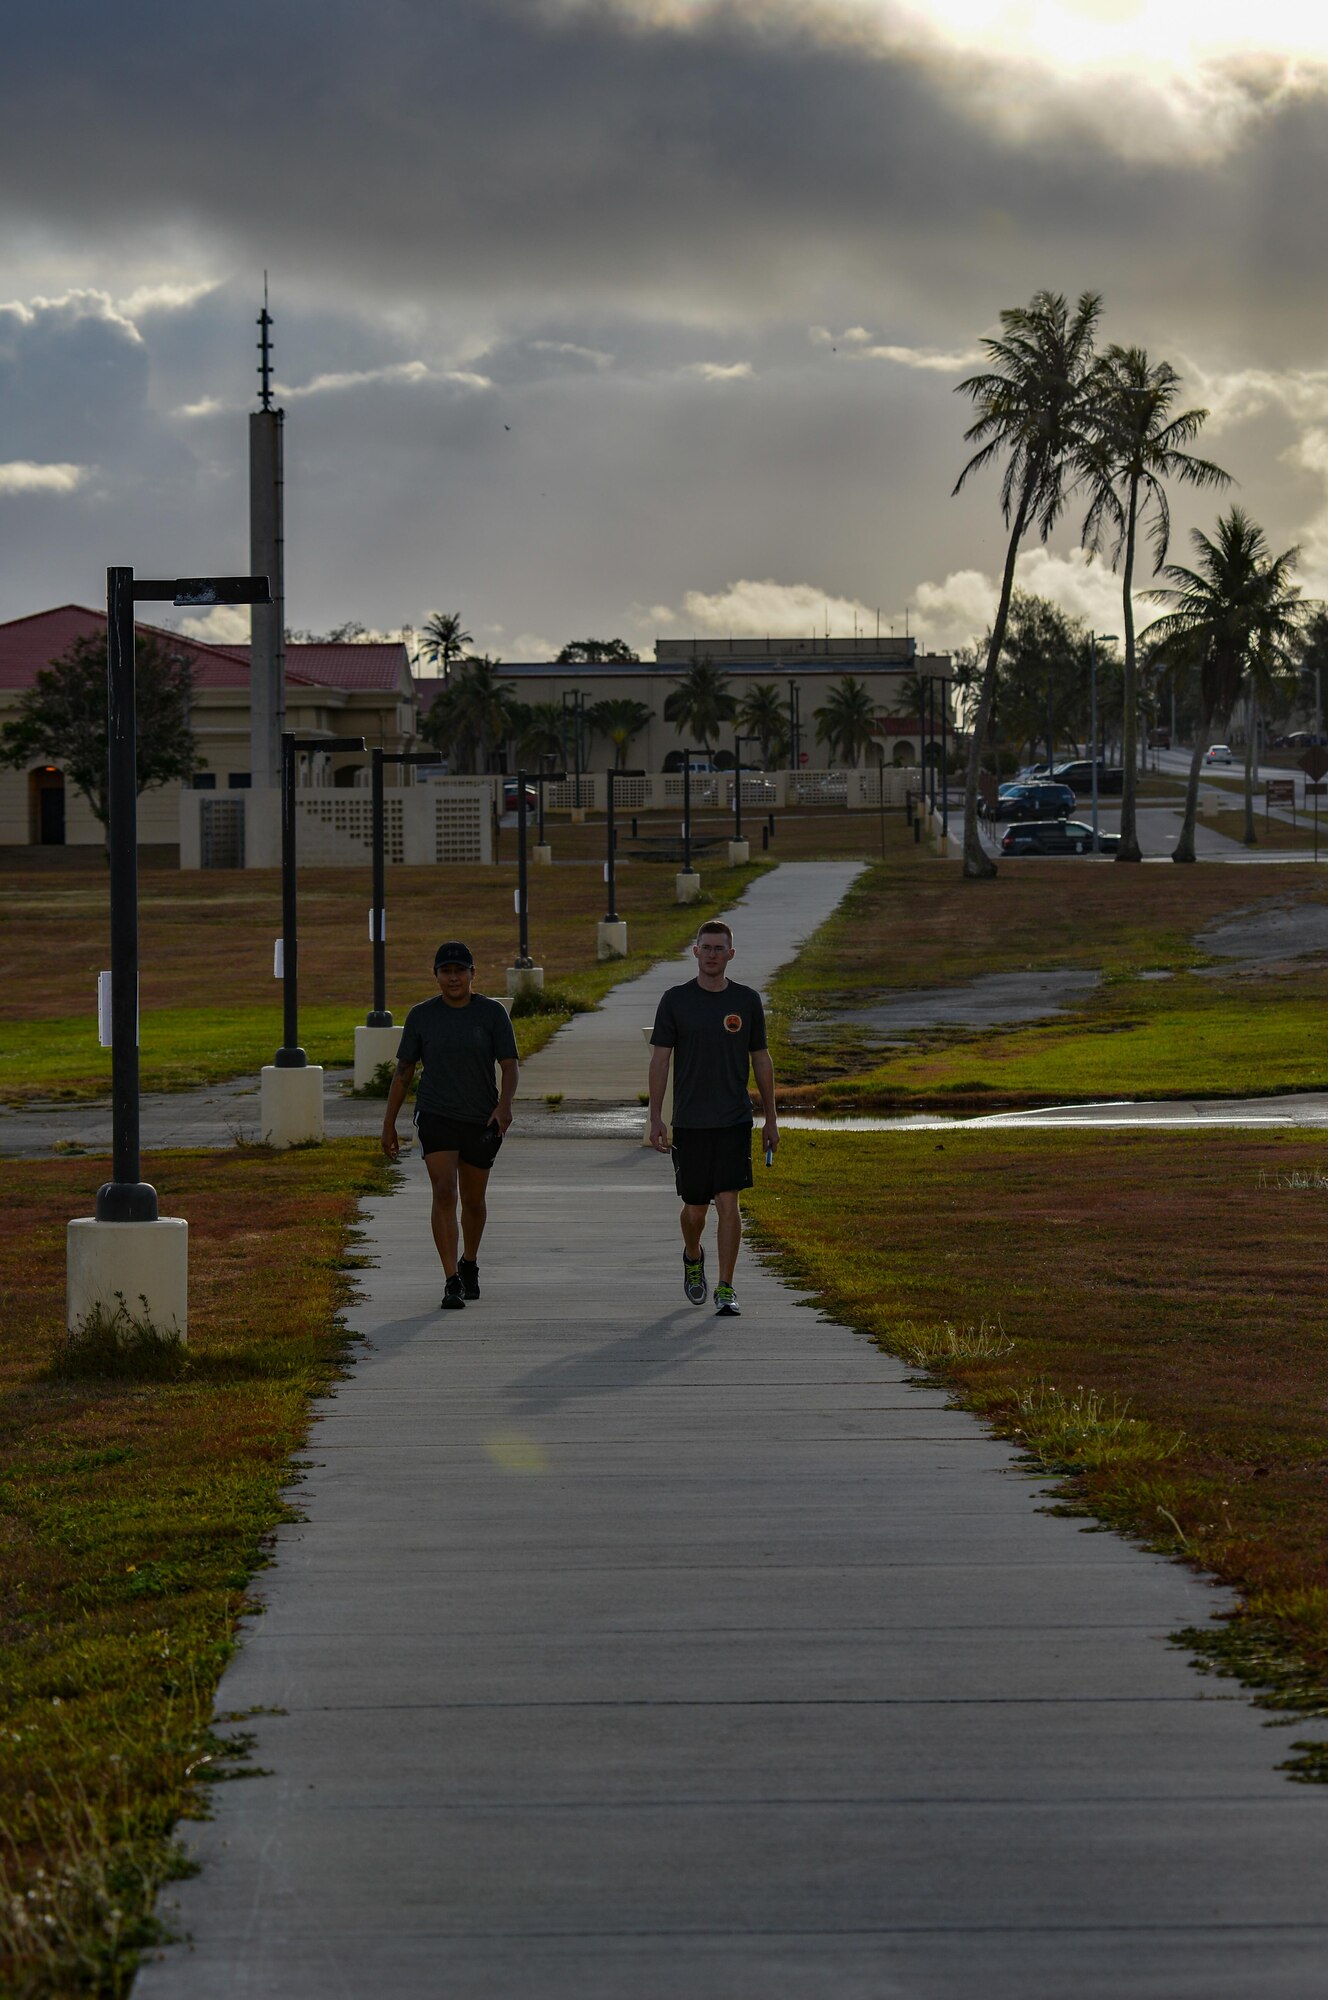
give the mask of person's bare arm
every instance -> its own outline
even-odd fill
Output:
[[[515,1058],[499,1058],[501,1081],[499,1100],[489,1121],[497,1125],[500,1133],[506,1133],[513,1120],[513,1108],[519,1074],[519,1061]]]
[[[382,1148],[388,1159],[394,1161],[399,1157],[400,1143],[396,1131],[396,1120],[416,1067],[415,1062],[398,1062],[390,1087],[381,1138]]]
[[[772,1061],[767,1049],[752,1052],[751,1061],[754,1080],[760,1097],[764,1116],[762,1140],[763,1147],[768,1150],[776,1148],[779,1142],[779,1135],[776,1116],[774,1075]]]
[[[668,1129],[662,1117],[663,1100],[668,1081],[672,1051],[670,1047],[652,1046],[649,1070],[649,1096],[650,1144],[656,1151],[667,1152],[670,1144]]]

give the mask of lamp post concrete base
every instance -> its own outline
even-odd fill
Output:
[[[260,1142],[280,1149],[311,1142],[320,1143],[324,1140],[323,1069],[319,1064],[298,1068],[285,1068],[269,1065],[262,1068],[260,1080]]]
[[[188,1223],[184,1219],[164,1218],[148,1222],[102,1222],[90,1216],[71,1219],[67,1229],[66,1327],[76,1337],[82,1322],[99,1309],[110,1318],[122,1308],[129,1319],[145,1319],[163,1334],[187,1338]]]
[[[538,842],[533,845],[531,852],[534,864],[549,867],[552,863],[552,847],[550,843],[544,842]]]
[[[728,859],[730,865],[745,865],[749,859],[749,843],[747,838],[741,839],[730,839],[728,843]]]
[[[627,924],[625,920],[613,920],[603,919],[597,923],[597,958],[601,961],[625,957],[628,951]]]
[[[360,1024],[354,1028],[354,1055],[353,1088],[358,1091],[366,1088],[372,1081],[376,1070],[385,1062],[395,1062],[401,1033],[400,1026],[371,1026]]]
[[[694,870],[678,871],[675,877],[676,903],[681,904],[690,904],[698,900],[701,887],[701,879],[699,873]]]
[[[541,966],[532,965],[525,967],[514,966],[507,969],[506,980],[506,988],[509,998],[516,998],[525,993],[532,992],[542,992],[544,984],[544,972]]]
[[[572,825],[581,825],[586,824],[588,809],[584,807],[572,807],[570,813],[570,817]]]

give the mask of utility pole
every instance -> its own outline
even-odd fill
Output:
[[[285,731],[284,546],[284,410],[273,407],[271,317],[268,311],[266,274],[263,305],[257,324],[259,328],[260,409],[249,417],[250,547],[252,574],[270,579],[270,601],[251,606],[250,687],[251,715],[251,787],[272,790],[282,783],[282,737]]]

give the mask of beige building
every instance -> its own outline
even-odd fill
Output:
[[[297,735],[325,738],[327,749],[302,760],[302,780],[311,788],[339,789],[368,783],[367,757],[340,747],[350,737],[397,752],[415,747],[417,718],[415,690],[405,646],[394,644],[288,645],[285,725]],[[141,622],[136,628],[190,659],[194,672],[192,722],[200,759],[193,788],[208,794],[246,791],[250,777],[250,714],[248,648],[208,645]],[[0,768],[0,845],[99,845],[104,835],[85,799],[66,780],[58,764],[41,761],[24,771]],[[85,607],[69,605],[0,625],[0,723],[7,719],[37,674],[82,637],[105,643],[106,615]],[[139,841],[175,845],[180,839],[182,786],[173,783],[148,790],[138,800]]]
[[[798,761],[803,768],[823,767],[830,759],[816,735],[816,714],[843,676],[852,675],[868,689],[889,765],[917,766],[921,750],[919,717],[907,711],[905,690],[919,678],[936,680],[935,727],[939,733],[943,696],[949,730],[954,730],[950,655],[920,654],[912,638],[830,638],[658,640],[653,661],[602,664],[502,663],[498,672],[524,703],[573,706],[578,694],[587,712],[602,700],[637,699],[651,710],[651,723],[629,744],[627,765],[658,773],[678,767],[685,746],[683,734],[663,714],[665,700],[693,664],[707,660],[722,673],[739,702],[754,684],[774,684],[785,706],[793,696],[799,721]],[[610,746],[590,729],[582,729],[584,768],[605,768],[611,760]],[[417,682],[421,713],[426,713],[442,682]],[[732,730],[715,746],[721,766],[732,763]],[[743,762],[753,754],[747,745]]]

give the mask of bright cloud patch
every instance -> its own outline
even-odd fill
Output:
[[[89,476],[89,468],[73,463],[45,464],[19,460],[0,464],[0,495],[71,494],[85,484]]]
[[[1121,632],[1122,598],[1119,576],[1099,562],[1090,563],[1081,548],[1062,556],[1038,546],[1021,555],[1016,574],[1016,588],[1048,599],[1101,634]],[[941,583],[922,582],[914,593],[915,629],[922,651],[947,651],[982,638],[996,612],[999,580],[975,569],[951,572]],[[1140,626],[1156,615],[1156,609],[1136,592],[1136,623]]]
[[[708,362],[690,364],[689,372],[698,376],[707,381],[720,382],[751,378],[755,372],[750,362],[741,362],[728,365]]]
[[[247,607],[231,606],[217,606],[207,611],[185,617],[179,621],[178,628],[183,635],[213,645],[248,645],[251,637],[250,613]]]
[[[357,389],[367,385],[383,383],[409,386],[431,382],[451,384],[475,391],[486,391],[494,386],[489,378],[470,371],[439,371],[420,361],[393,364],[377,369],[328,373],[314,377],[307,383],[296,387],[277,385],[278,393],[286,400],[290,400]]]
[[[745,637],[803,637],[823,633],[828,625],[832,633],[874,632],[876,612],[858,601],[832,596],[810,584],[787,585],[770,579],[759,581],[739,580],[720,593],[686,592],[680,621],[677,613],[668,613],[668,622],[681,622],[702,635]],[[663,624],[662,607],[656,607],[652,615]]]

